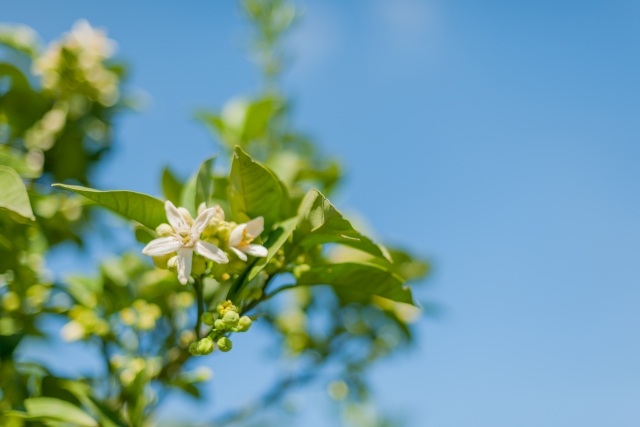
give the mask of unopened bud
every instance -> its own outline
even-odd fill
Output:
[[[177,271],[177,267],[178,257],[176,256],[174,256],[170,258],[167,263],[167,269],[172,272],[176,273]]]
[[[244,261],[240,260],[235,260],[230,263],[229,268],[231,272],[232,273],[236,274],[241,273],[245,269],[247,265]]]
[[[218,226],[217,235],[220,241],[225,243],[228,239],[230,235],[232,230],[231,229],[227,223],[223,223]]]
[[[161,269],[168,269],[168,263],[170,259],[175,256],[171,253],[169,254],[160,256],[156,256],[152,257],[153,261],[156,266],[157,267]]]
[[[242,316],[239,320],[237,327],[237,331],[240,332],[244,332],[248,331],[252,324],[252,320],[247,316]]]
[[[227,311],[224,315],[222,321],[229,327],[234,327],[238,324],[239,320],[239,316],[237,312],[233,311]]]
[[[171,235],[175,234],[175,232],[172,226],[168,224],[164,223],[159,225],[156,229],[156,234],[157,232],[158,237],[167,237]]]
[[[204,274],[204,273],[206,269],[206,263],[204,258],[200,256],[194,256],[192,260],[192,274],[193,274],[197,276]]]
[[[207,337],[204,338],[197,342],[197,350],[200,354],[207,355],[211,353],[214,349],[214,344],[211,338]]]
[[[198,347],[198,343],[196,342],[191,342],[193,343],[189,344],[189,351],[193,356],[197,356],[200,355],[200,354],[197,348]]]
[[[295,278],[299,279],[303,274],[310,270],[310,266],[307,264],[302,264],[295,267],[294,267],[292,272]]]
[[[214,326],[216,330],[226,330],[227,328],[226,324],[225,323],[222,319],[218,319],[214,321]]]
[[[215,321],[213,315],[213,313],[209,312],[204,312],[201,317],[202,322],[206,325],[209,326],[213,326]]]
[[[232,342],[226,337],[221,337],[217,342],[218,348],[223,352],[227,352],[231,350],[232,348]]]

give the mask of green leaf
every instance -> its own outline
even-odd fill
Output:
[[[260,216],[264,217],[266,230],[270,230],[272,225],[279,219],[280,215],[283,196],[280,183],[273,173],[263,166],[256,162],[239,147],[236,147],[233,157],[230,178],[229,200],[234,221],[243,223]]]
[[[153,231],[141,226],[137,226],[135,229],[135,236],[137,241],[146,245],[153,240],[158,238],[157,234]]]
[[[182,191],[183,187],[183,183],[178,179],[168,166],[163,169],[162,178],[162,187],[164,195],[166,199],[177,205],[180,203],[180,195]]]
[[[307,246],[329,243],[337,243],[352,247],[375,256],[383,257],[392,262],[390,255],[385,247],[372,241],[355,230],[350,223],[319,191],[312,189],[307,194],[303,200],[299,209],[300,222],[294,235],[294,242]]]
[[[25,185],[20,177],[15,170],[6,166],[0,166],[0,208],[8,209],[26,218],[35,220]]]
[[[284,221],[277,226],[270,234],[268,238],[264,243],[263,246],[267,248],[268,252],[267,256],[258,258],[250,270],[247,277],[246,282],[253,280],[265,267],[271,259],[275,256],[278,251],[285,243],[288,240],[296,226],[298,221],[296,217]]]
[[[67,189],[81,195],[122,216],[128,219],[136,221],[145,226],[151,229],[155,229],[159,225],[167,221],[164,205],[162,201],[151,196],[145,194],[124,190],[101,191],[85,187],[71,185],[57,184],[53,184],[53,186]]]
[[[21,176],[27,178],[36,178],[41,175],[41,171],[30,166],[26,162],[24,153],[6,145],[0,145],[0,165],[9,167],[13,169]]]
[[[414,305],[411,290],[407,287],[403,287],[404,280],[399,276],[375,264],[350,262],[334,264],[312,268],[301,276],[297,281],[297,285],[328,285],[332,286],[343,295],[352,294],[356,300],[368,296],[375,295],[395,301]]]
[[[39,397],[24,400],[24,404],[30,417],[48,420],[66,422],[85,427],[98,427],[98,422],[81,409],[67,401],[49,397]]]
[[[204,202],[209,204],[213,194],[214,186],[214,178],[212,172],[213,163],[216,157],[214,156],[204,161],[200,166],[197,173],[190,178],[183,188],[180,201],[180,206],[187,208],[195,218],[197,214],[197,209],[200,204]]]

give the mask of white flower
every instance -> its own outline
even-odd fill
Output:
[[[216,212],[215,208],[207,209],[201,212],[191,224],[190,216],[184,215],[168,200],[165,205],[168,220],[174,231],[173,235],[156,239],[150,242],[143,250],[143,254],[150,256],[161,256],[177,252],[177,262],[178,278],[181,284],[185,285],[191,273],[193,252],[195,251],[204,257],[221,264],[229,263],[228,257],[223,251],[213,244],[200,240],[200,236],[207,225]]]
[[[250,243],[264,231],[264,221],[263,217],[258,217],[246,223],[238,225],[231,233],[228,242],[230,248],[241,260],[246,261],[247,259],[247,254],[257,257],[263,257],[267,256],[268,252],[266,248],[260,245]]]

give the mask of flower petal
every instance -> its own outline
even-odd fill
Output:
[[[239,250],[234,247],[230,247],[231,250],[243,261],[247,261],[248,258],[247,258],[246,254]]]
[[[246,224],[246,228],[248,233],[253,237],[258,237],[264,230],[264,220],[262,216],[255,218],[247,223]]]
[[[250,245],[239,248],[242,251],[250,255],[257,257],[266,257],[268,254],[268,250],[263,246],[255,244],[250,244]]]
[[[182,245],[174,237],[168,236],[170,237],[166,237],[155,239],[150,242],[143,248],[142,253],[148,256],[160,256],[169,254],[178,251]]]
[[[247,225],[248,224],[240,224],[232,231],[228,240],[228,244],[233,247],[236,246],[242,242],[244,235],[244,230],[246,229]]]
[[[193,238],[198,239],[215,213],[215,208],[209,208],[200,213],[194,223],[191,229],[191,233]]]
[[[165,208],[168,220],[171,226],[178,232],[182,230],[188,230],[190,227],[184,218],[173,204],[171,201],[165,201]]]
[[[207,203],[203,202],[199,205],[197,212],[198,216],[202,214],[202,212],[203,212],[207,209],[206,204]]]
[[[186,285],[189,277],[191,273],[192,266],[193,248],[181,248],[178,253],[177,259],[177,263],[178,279],[182,285]]]
[[[210,243],[203,241],[197,241],[195,248],[196,252],[204,257],[209,259],[217,263],[221,264],[225,264],[229,262],[229,260],[225,252],[220,249],[216,246]]]

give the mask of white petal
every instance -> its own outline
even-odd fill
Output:
[[[255,244],[250,244],[250,245],[239,248],[242,251],[250,255],[257,257],[266,257],[268,254],[268,250],[263,246]]]
[[[216,212],[215,215],[219,220],[220,221],[224,221],[225,217],[224,211],[221,207],[220,205],[215,205],[214,208]]]
[[[247,223],[246,226],[247,232],[253,237],[258,237],[264,230],[264,220],[262,216],[255,218]]]
[[[178,207],[177,209],[178,211],[189,225],[190,226],[193,224],[194,220],[189,210],[183,207]]]
[[[178,210],[171,201],[165,201],[165,208],[168,220],[171,226],[178,232],[182,230],[188,229],[190,228],[188,224]]]
[[[234,247],[230,247],[231,250],[243,261],[247,261],[247,257],[246,254],[239,250]]]
[[[191,231],[192,237],[198,239],[204,230],[208,223],[215,213],[215,208],[210,208],[205,210],[201,213],[199,215],[193,224]]]
[[[142,253],[148,256],[160,256],[169,254],[178,251],[182,245],[175,238],[170,236],[171,237],[165,237],[153,240],[143,248]]]
[[[244,231],[247,226],[247,224],[241,224],[236,227],[231,233],[228,242],[229,246],[237,246],[243,239],[243,237]]]
[[[203,241],[197,241],[195,248],[196,252],[205,257],[217,263],[221,264],[225,264],[229,262],[228,258],[224,251],[223,251],[216,246],[210,243]]]
[[[207,203],[203,202],[199,205],[197,212],[198,216],[202,214],[202,212],[203,212],[207,209],[206,204]]]
[[[192,266],[193,248],[181,248],[178,253],[177,259],[177,263],[178,279],[182,285],[186,285],[189,277],[191,273]]]

